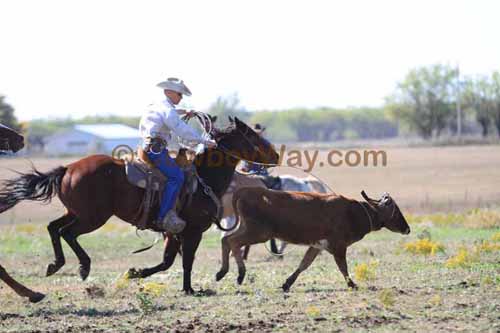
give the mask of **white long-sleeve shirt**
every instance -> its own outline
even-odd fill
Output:
[[[147,110],[141,118],[139,128],[140,134],[143,140],[149,137],[159,137],[171,143],[173,133],[185,140],[197,143],[204,143],[208,140],[204,138],[188,125],[182,121],[175,107],[168,98],[167,99],[159,103],[149,105]]]

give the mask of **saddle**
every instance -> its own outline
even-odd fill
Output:
[[[130,161],[125,159],[125,170],[129,183],[145,190],[142,202],[139,210],[135,219],[137,228],[143,230],[148,228],[147,223],[154,218],[151,213],[156,213],[162,198],[160,198],[167,181],[167,177],[158,170],[143,151],[139,149],[138,157]],[[192,197],[198,187],[198,179],[195,166],[188,161],[186,149],[180,149],[175,161],[180,166],[184,173],[184,183],[176,202],[175,209],[178,212],[191,203]]]

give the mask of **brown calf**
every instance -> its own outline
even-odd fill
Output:
[[[362,202],[333,194],[327,194],[277,191],[259,188],[242,188],[233,195],[233,208],[241,224],[236,232],[222,238],[222,267],[216,276],[217,282],[225,276],[229,268],[229,252],[232,251],[237,262],[239,274],[237,280],[238,284],[242,284],[246,271],[240,250],[242,246],[265,242],[272,238],[277,238],[290,243],[310,246],[298,268],[286,281],[282,287],[284,291],[288,291],[300,273],[307,269],[321,251],[326,250],[333,255],[337,264],[347,283],[348,287],[358,288],[349,276],[346,260],[346,253],[347,247],[363,238],[369,232],[379,230],[384,227],[394,232],[409,234],[410,228],[395,202],[388,194],[384,194],[380,200],[369,199],[363,190],[361,193],[367,202]]]

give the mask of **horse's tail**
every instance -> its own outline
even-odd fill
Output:
[[[60,192],[62,178],[66,172],[67,168],[62,166],[45,173],[43,173],[37,170],[33,167],[33,171],[26,173],[18,173],[19,177],[9,180],[5,180],[3,183],[3,188],[0,189],[0,213],[1,213],[13,207],[22,200],[40,201],[46,203],[50,202],[53,197]]]

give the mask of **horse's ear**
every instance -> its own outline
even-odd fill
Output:
[[[210,116],[212,123],[215,123],[217,121],[217,117],[219,116]]]
[[[246,124],[237,117],[234,117],[235,122],[238,127],[249,127]]]
[[[233,117],[229,116],[228,117],[228,118],[230,122],[230,123],[234,123],[234,121]]]

